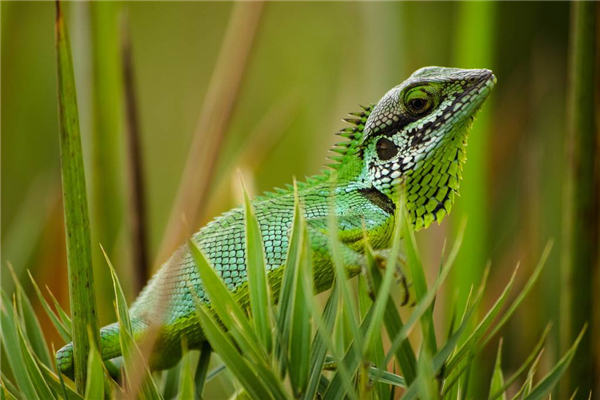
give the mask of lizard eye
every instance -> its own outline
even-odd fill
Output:
[[[394,157],[398,153],[398,149],[393,142],[386,138],[382,138],[377,141],[376,148],[377,154],[380,160],[385,161],[390,159]]]
[[[425,90],[421,87],[418,87],[411,90],[406,94],[405,99],[405,104],[408,112],[416,116],[422,115],[428,112],[432,109],[434,102],[431,95]]]

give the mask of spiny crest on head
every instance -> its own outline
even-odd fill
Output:
[[[337,143],[329,150],[336,154],[327,157],[334,162],[326,165],[332,169],[322,171],[319,175],[305,177],[305,181],[297,181],[297,186],[298,190],[302,190],[306,188],[326,182],[330,179],[331,174],[340,169],[347,159],[355,154],[364,134],[364,128],[367,120],[375,105],[374,103],[367,106],[359,106],[364,110],[349,114],[350,117],[343,120],[352,125],[345,128],[335,134],[349,140],[347,140]],[[293,192],[293,186],[288,184],[283,188],[275,188],[270,191],[264,192],[262,196],[255,197],[258,200],[266,200],[278,197]]]
[[[357,112],[349,113],[350,118],[342,119],[351,125],[337,132],[336,135],[346,138],[347,140],[337,143],[329,150],[332,152],[337,154],[328,156],[328,159],[335,162],[326,165],[335,170],[339,169],[345,157],[353,155],[356,151],[364,133],[365,124],[375,105],[374,103],[367,106],[359,106],[364,110]]]

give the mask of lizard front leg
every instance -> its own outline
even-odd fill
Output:
[[[367,270],[367,259],[364,253],[365,237],[369,238],[369,233],[377,232],[380,236],[391,225],[389,219],[371,219],[370,224],[362,223],[362,216],[351,215],[338,218],[338,250],[349,278]],[[318,292],[328,289],[331,285],[335,275],[332,262],[331,239],[327,226],[328,221],[324,218],[313,218],[307,220],[309,235],[313,252],[315,279],[315,285]],[[394,274],[398,282],[403,288],[401,305],[408,304],[410,297],[409,284],[401,268],[407,264],[403,256],[399,255],[393,264],[389,259],[391,249],[376,249],[374,252],[375,260],[381,269],[387,269],[391,263],[395,270]],[[371,284],[368,279],[370,293],[374,292]]]

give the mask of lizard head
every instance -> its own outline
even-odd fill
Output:
[[[495,85],[496,79],[490,70],[482,69],[462,69],[435,67],[427,67],[418,70],[402,84],[390,90],[372,109],[364,124],[364,132],[358,146],[362,151],[362,181],[395,200],[399,189],[405,191],[408,216],[416,229],[427,227],[434,221],[440,222],[449,212],[459,188],[462,166],[466,158],[465,150],[468,132],[477,113]]]

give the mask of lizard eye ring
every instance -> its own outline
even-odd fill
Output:
[[[404,98],[405,107],[408,112],[409,113],[415,116],[421,116],[426,114],[433,108],[434,104],[434,100],[432,95],[422,87],[415,87],[409,91]]]

